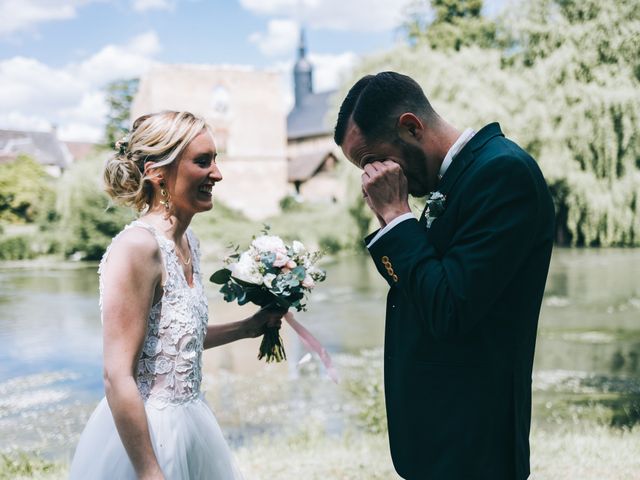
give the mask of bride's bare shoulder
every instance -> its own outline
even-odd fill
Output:
[[[132,225],[117,236],[114,240],[109,250],[109,262],[114,262],[125,261],[139,265],[159,263],[161,259],[159,246],[157,241],[153,234],[148,230],[142,227]]]

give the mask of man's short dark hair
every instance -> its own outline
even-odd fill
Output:
[[[397,119],[402,113],[410,112],[421,118],[429,121],[435,114],[422,89],[418,83],[408,76],[389,71],[365,76],[356,82],[346,96],[341,106],[335,128],[334,139],[337,145],[342,145],[344,140],[349,119],[352,118],[361,131],[365,138],[390,139],[395,138],[394,133]]]

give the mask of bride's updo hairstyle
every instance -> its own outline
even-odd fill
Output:
[[[189,143],[208,126],[204,120],[188,112],[164,111],[159,113],[144,115],[135,120],[129,135],[116,142],[116,153],[106,163],[103,176],[106,193],[117,203],[141,211],[152,204],[154,192],[149,179],[154,176],[153,170],[171,164],[184,150]],[[155,163],[145,172],[145,163],[150,161]]]

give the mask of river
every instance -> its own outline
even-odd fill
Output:
[[[67,262],[51,263],[0,263],[0,451],[18,448],[68,460],[89,413],[103,394],[101,371],[101,329],[98,307],[96,265]],[[613,424],[629,425],[640,421],[640,250],[583,250],[555,249],[541,313],[534,371],[534,421],[543,424],[557,422],[559,411],[597,403],[607,410]],[[298,367],[297,361],[306,354],[288,329],[283,332],[290,362],[278,365],[266,365],[256,362],[257,340],[247,340],[205,352],[205,385],[211,392],[209,398],[223,427],[233,441],[241,441],[275,415],[295,423],[298,415],[309,410],[309,402],[324,406],[341,400],[340,390],[319,374],[303,389],[299,380],[321,370],[314,359]],[[350,369],[348,358],[362,358],[362,352],[376,351],[382,344],[385,285],[367,257],[356,256],[327,261],[328,280],[317,287],[310,301],[310,309],[297,317],[318,337],[343,369]],[[239,401],[239,390],[251,391],[258,383],[286,382],[287,390],[279,395],[296,397],[297,411],[290,400],[277,412],[264,409],[265,398],[274,392],[262,391],[255,402]],[[252,308],[225,304],[213,283],[208,290],[211,322],[233,321],[249,314]],[[323,417],[329,428],[339,429],[345,411],[335,407],[332,414]],[[263,420],[250,422],[245,408],[263,414]],[[203,265],[203,272],[213,272],[219,265],[210,262]]]

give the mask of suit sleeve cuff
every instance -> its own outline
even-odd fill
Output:
[[[391,230],[396,226],[402,222],[410,219],[414,219],[413,213],[408,212],[395,218],[388,224],[383,228],[378,231],[367,243],[367,248],[370,249],[374,244],[376,242],[383,236]]]

